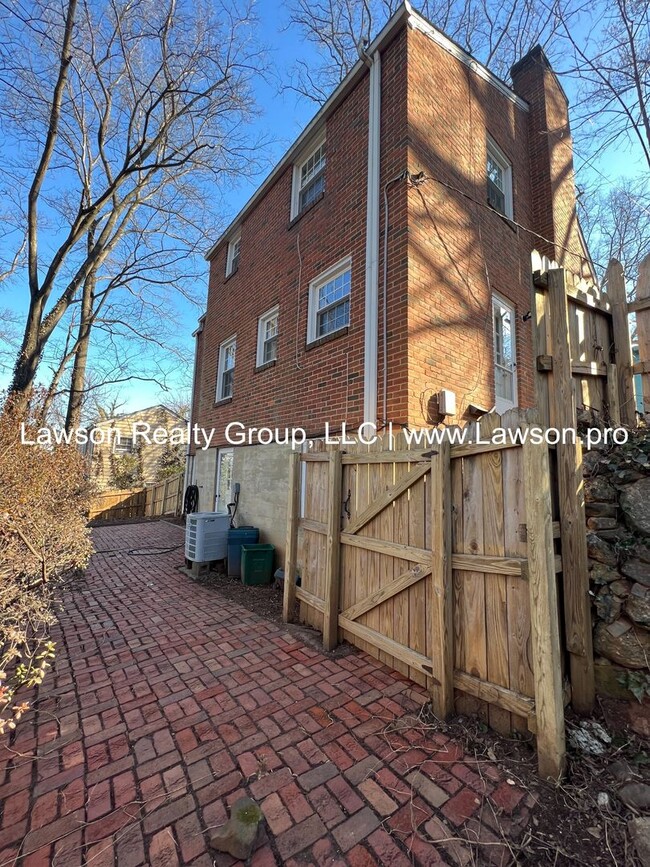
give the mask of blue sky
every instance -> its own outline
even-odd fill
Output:
[[[261,35],[269,49],[269,66],[274,72],[265,79],[259,77],[255,83],[255,95],[261,114],[254,124],[254,130],[272,141],[267,148],[268,165],[275,164],[317,110],[315,104],[299,97],[294,91],[280,89],[280,82],[288,80],[289,70],[297,60],[307,60],[314,55],[314,47],[287,29],[286,12],[278,3],[271,0],[259,0],[257,7]],[[620,176],[634,175],[641,170],[641,155],[632,148],[628,151],[619,148],[602,156],[593,163],[593,167],[583,170],[579,179],[583,184],[605,179],[613,182]],[[199,312],[195,305],[179,300],[178,311],[179,343],[187,360],[187,366],[180,365],[176,377],[168,381],[173,390],[177,392],[190,383],[193,354],[193,340],[191,335],[195,328]],[[130,410],[160,402],[164,403],[169,396],[154,383],[126,382],[119,387],[119,397],[124,403],[124,410]],[[268,169],[225,193],[222,216],[225,222],[233,218],[268,173]],[[25,310],[26,298],[19,290],[20,284],[0,285],[0,309],[7,308],[19,314]],[[196,288],[204,299],[209,267],[206,261],[202,285]],[[565,78],[562,82],[570,100],[575,96],[573,83]],[[0,370],[0,387],[7,386],[9,370]],[[574,156],[576,168],[579,172],[584,158],[577,150]]]

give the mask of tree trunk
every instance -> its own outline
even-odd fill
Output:
[[[96,282],[95,272],[90,272],[84,283],[81,304],[81,313],[76,353],[74,359],[65,427],[67,433],[80,426],[81,414],[83,404],[85,379],[92,320],[93,306]]]
[[[40,332],[42,317],[42,301],[40,298],[31,300],[23,338],[14,369],[12,381],[9,390],[10,399],[19,413],[26,413],[32,395],[39,363],[43,348]]]

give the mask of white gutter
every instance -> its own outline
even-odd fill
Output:
[[[199,324],[193,335],[195,339],[194,354],[194,363],[191,398],[189,413],[189,420],[190,430],[193,423],[194,399],[197,375],[198,347],[199,336],[203,330],[203,326],[205,319],[205,313],[199,318]],[[185,491],[192,481],[194,462],[193,456],[190,455],[190,451],[191,443],[189,437],[185,454],[186,462],[184,478],[184,485]]]
[[[367,205],[365,268],[365,309],[364,358],[364,422],[373,423],[377,421],[378,352],[378,301],[379,279],[379,221],[380,199],[380,131],[381,109],[381,59],[379,49],[373,53],[370,66],[369,95]]]

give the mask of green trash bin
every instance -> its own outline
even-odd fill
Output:
[[[273,574],[274,546],[270,544],[242,544],[241,549],[241,566],[242,584],[247,585],[262,585],[271,583]]]

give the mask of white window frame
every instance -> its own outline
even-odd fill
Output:
[[[321,312],[318,307],[318,292],[321,287],[341,274],[352,269],[352,260],[351,256],[347,256],[323,272],[310,282],[309,287],[308,320],[308,324],[307,343],[309,344],[342,330],[349,325],[349,316],[347,325],[333,331],[329,332],[325,335],[318,335],[317,331],[318,315]],[[351,308],[351,289],[350,287],[349,302]],[[336,304],[341,303],[338,300]]]
[[[226,267],[226,278],[237,271],[239,263],[239,259],[241,255],[241,229],[231,239],[228,244]],[[239,249],[236,254],[237,245]],[[238,261],[235,263],[235,258]]]
[[[491,305],[492,319],[493,354],[493,364],[495,395],[495,409],[498,413],[502,413],[518,405],[517,361],[516,326],[516,312],[514,304],[499,294],[493,292]],[[511,318],[511,338],[513,363],[512,370],[508,372],[512,373],[512,400],[498,396],[496,393],[496,376],[497,368],[502,366],[497,364],[496,357],[496,333],[494,325],[494,315],[496,306],[504,308],[509,311]]]
[[[257,354],[256,357],[256,366],[259,367],[271,362],[277,360],[277,338],[279,331],[279,305],[276,305],[259,317],[258,322]],[[274,318],[278,318],[278,332],[276,332],[276,353],[273,359],[264,360],[264,356],[265,342],[266,344],[265,335],[266,325]]]
[[[135,452],[133,436],[129,437],[124,436],[118,432],[117,436],[113,438],[113,453],[121,455],[130,454],[134,454]]]
[[[230,369],[234,371],[236,366],[236,335],[234,335],[220,344],[219,351],[216,399],[217,402],[232,398],[233,394],[227,395],[223,394],[223,375],[226,371],[225,364],[227,350],[233,345],[235,349],[235,362]],[[234,381],[232,391],[234,394]]]
[[[320,133],[317,138],[313,139],[310,143],[300,154],[294,163],[293,170],[291,208],[291,220],[295,219],[300,213],[300,194],[302,190],[301,183],[301,170],[305,164],[326,141],[326,131],[324,128]],[[325,159],[325,167],[323,171],[327,170],[327,153]]]
[[[215,496],[214,508],[215,512],[227,513],[227,506],[232,500],[232,480],[234,457],[234,450],[231,446],[226,448],[219,448],[217,452],[216,467],[216,473]],[[222,468],[222,462],[225,457],[230,457],[230,487],[225,498],[226,502],[222,503],[220,495]]]
[[[487,173],[487,159],[490,158],[499,166],[503,174],[504,191],[504,208],[505,209],[502,215],[509,219],[513,219],[513,187],[512,164],[506,155],[492,138],[488,134],[487,141],[486,166],[486,185],[490,182]],[[502,213],[502,212],[495,208],[496,213]]]

